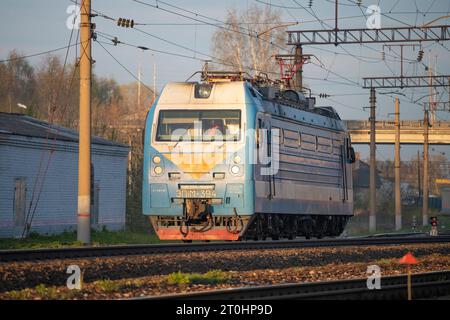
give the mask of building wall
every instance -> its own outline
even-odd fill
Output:
[[[26,199],[25,214],[33,212],[34,205],[37,204],[31,230],[42,233],[57,233],[76,229],[78,170],[78,149],[77,143],[42,139],[0,134],[0,237],[13,237],[14,221],[14,192],[16,178],[24,178],[26,182]],[[123,229],[125,223],[126,183],[127,148],[116,146],[93,145],[92,152],[92,160],[94,167],[94,181],[99,184],[99,228],[104,226],[109,230]],[[33,205],[29,211],[31,200]]]

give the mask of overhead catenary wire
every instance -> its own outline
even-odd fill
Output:
[[[113,58],[116,62],[117,63],[129,74],[137,81],[147,89],[151,92],[153,92],[153,90],[144,83],[132,72],[126,67],[112,54],[103,46],[101,42],[97,40],[98,41],[94,41],[97,43],[107,52],[109,56]]]
[[[18,60],[27,59],[38,56],[40,56],[56,52],[68,49],[68,48],[79,45],[81,43],[74,43],[67,46],[60,47],[53,49],[51,49],[44,51],[27,55],[23,55],[6,59],[0,60],[0,63],[4,63]]]
[[[190,56],[177,53],[150,48],[145,46],[141,46],[118,40],[117,38],[112,35],[102,32],[98,31],[99,35],[109,40],[114,43],[128,46],[136,48],[148,50],[169,55],[201,61],[205,60],[194,56]],[[350,85],[359,87],[358,83],[339,74],[335,72],[330,70],[324,66],[317,64],[315,64],[324,70],[348,82],[348,83],[341,82],[333,80],[310,77],[304,77],[305,79],[320,80],[325,80],[333,83],[345,85]],[[228,62],[216,57],[187,47],[173,42],[174,41],[168,41],[172,44],[190,51],[194,53],[200,54],[208,57],[215,63],[226,66],[233,67],[239,67],[238,65]],[[269,74],[274,74],[278,75],[278,72],[274,72],[267,70],[261,69],[257,69],[247,66],[243,66],[244,69],[251,71],[261,72]],[[167,39],[161,37],[157,37],[163,41]]]
[[[286,48],[278,45],[272,41],[264,39],[263,37],[258,37],[258,35],[254,33],[251,33],[249,29],[244,28],[245,32],[235,29],[222,26],[224,25],[219,25],[197,18],[197,16],[204,17],[204,15],[197,13],[193,13],[192,11],[177,7],[178,9],[196,16],[192,17],[185,14],[164,8],[158,5],[153,5],[149,3],[139,0],[130,0],[132,1],[156,9],[179,16],[195,21],[200,22],[219,28],[233,32],[256,39],[256,40],[268,43],[276,47],[281,50],[286,51],[290,51]],[[157,3],[163,3],[167,4],[167,2],[158,1]],[[243,28],[238,26],[241,30]],[[217,20],[219,21],[223,23],[223,21]],[[208,19],[213,19],[212,17]]]
[[[201,54],[208,57],[212,59],[219,60],[219,64],[232,66],[236,68],[236,65],[231,65],[228,63],[224,63],[224,61],[220,61],[217,57],[194,50],[185,46],[180,45],[171,41],[164,39],[163,38],[139,29],[133,28],[150,36],[182,48],[195,53]],[[339,74],[328,69],[323,66],[320,67],[325,70],[326,70],[335,75],[336,75],[342,79],[343,79],[359,86],[359,84],[343,76],[339,75]],[[148,5],[155,8],[160,8],[160,7],[149,4],[142,1],[136,0],[132,0],[132,1]],[[267,73],[269,72],[266,70],[256,70],[253,68],[247,68],[247,67],[244,69],[250,69],[254,71],[261,71]],[[192,13],[192,11],[188,11],[186,12]],[[285,51],[287,49],[281,48]],[[202,15],[200,15],[204,17],[206,16]],[[268,73],[272,73],[274,72],[270,72]],[[161,2],[163,1],[158,1]],[[187,17],[190,18],[192,17]],[[236,30],[231,30],[234,31]]]
[[[163,3],[173,8],[183,11],[195,16],[193,17],[187,15],[179,12],[175,12],[162,7],[158,5],[159,1],[158,1],[156,6],[146,2],[135,0],[131,1],[139,3],[161,10],[196,21],[197,23],[209,25],[219,28],[221,27],[216,24],[218,23],[223,24],[227,25],[227,23],[215,18],[211,18],[207,16],[200,13],[185,9],[178,6],[174,6],[166,2]],[[336,72],[332,71],[336,76],[346,81],[350,85],[357,86],[359,87],[358,83],[348,78],[343,76]],[[361,56],[359,60],[367,63],[371,62],[376,63],[383,61],[374,57],[365,57]],[[341,53],[325,49],[324,51],[328,51],[335,54],[344,55],[350,56],[358,59],[358,56],[353,54],[348,51],[344,49],[342,50],[346,53]],[[332,80],[325,78],[325,79],[310,77],[303,77],[306,79],[321,81],[326,81],[333,82]],[[184,46],[186,50],[196,53],[203,54],[206,56],[211,56],[207,54],[200,53],[196,50],[189,48],[188,49]],[[240,31],[246,28],[236,28],[229,31],[240,33],[242,32]],[[200,16],[207,19],[211,21],[203,21],[202,19],[194,18]],[[365,46],[370,50],[377,51],[369,46]],[[373,59],[375,61],[370,61],[362,59],[363,58]],[[325,70],[330,70],[322,65],[321,68]],[[188,56],[184,57],[191,59],[195,59],[194,57]],[[416,62],[411,59],[404,59],[412,61],[410,63]],[[218,64],[227,65],[231,65],[219,62]],[[173,52],[164,52],[167,54],[173,54]],[[251,37],[255,35],[249,34],[245,34]],[[343,82],[342,81],[342,85],[347,85],[347,83]],[[396,57],[392,56],[395,59],[392,61],[397,61]],[[334,83],[339,84],[339,81],[334,81]],[[217,23],[213,23],[209,22],[212,21],[217,22]],[[314,48],[319,50],[322,48]],[[179,46],[179,43],[174,45]],[[145,32],[145,30],[139,30]],[[385,61],[391,61],[386,59]],[[222,28],[225,29],[230,29],[228,28]],[[155,36],[154,34],[151,36]],[[162,37],[156,36],[160,38]],[[164,39],[163,41],[168,39]],[[164,41],[168,43],[168,41]]]
[[[152,5],[141,1],[136,0],[132,0],[132,1],[147,5],[154,8],[161,9],[161,7]],[[171,6],[180,9],[178,10],[183,10],[191,14],[195,14],[203,17],[207,17],[204,15],[202,15],[198,13],[195,13],[189,10],[186,10],[182,8],[174,6]],[[185,15],[184,15],[181,16],[198,21],[199,20]],[[179,15],[180,14],[169,10],[168,12]],[[212,18],[209,19],[214,20],[222,22],[224,22],[223,21]],[[231,29],[231,30],[232,31],[242,33],[238,31],[236,31],[238,30]],[[210,56],[211,55],[200,53],[206,56]],[[287,49],[277,46],[279,48],[285,50]],[[245,35],[249,36],[253,36],[250,34],[245,34]],[[270,44],[275,45],[271,41]],[[187,50],[192,51],[192,48]],[[355,54],[352,56],[356,58]],[[167,1],[163,3],[167,4]],[[151,36],[155,37],[155,34]],[[169,42],[166,39],[165,42]],[[339,77],[343,78],[343,75]],[[219,26],[214,25],[214,26],[219,27]],[[263,39],[259,38],[257,38],[261,40]],[[227,28],[224,29],[230,30]],[[140,31],[143,32],[143,30]],[[181,45],[176,45],[179,46]]]

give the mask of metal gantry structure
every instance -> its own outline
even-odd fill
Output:
[[[450,75],[442,76],[425,76],[403,77],[371,77],[363,78],[363,88],[370,89],[370,104],[371,115],[370,120],[371,124],[370,159],[370,204],[371,211],[369,227],[375,231],[376,217],[376,208],[374,208],[376,201],[375,176],[371,177],[376,174],[375,142],[375,125],[376,121],[375,116],[375,99],[376,89],[416,88],[421,87],[448,87],[449,83]],[[423,221],[423,226],[428,224],[428,184],[429,179],[428,168],[428,133],[429,125],[428,110],[424,106],[424,151],[423,186],[423,205],[422,209]],[[396,128],[395,159],[395,171],[396,219],[396,230],[401,229],[401,212],[400,201],[400,124]],[[396,124],[399,120],[399,114],[398,99],[396,99]]]
[[[403,76],[395,77],[397,76],[381,77],[367,77],[363,78],[363,88],[369,89],[372,88],[380,89],[385,88],[409,88],[448,87],[450,84],[450,75],[440,75],[436,76]]]
[[[420,27],[393,27],[374,29],[338,29],[338,1],[336,1],[335,28],[331,30],[304,30],[288,31],[288,45],[294,45],[301,53],[303,45],[330,45],[380,43],[403,43],[437,41],[443,41],[450,40],[450,25],[441,25],[433,26],[427,25]],[[369,231],[376,231],[376,143],[375,139],[376,121],[376,89],[385,88],[391,88],[448,87],[450,75],[428,76],[404,76],[402,71],[401,76],[383,77],[373,77],[363,78],[363,88],[370,89],[370,150],[370,201]],[[395,163],[396,169],[396,193],[396,230],[401,228],[400,172],[400,115],[398,98],[396,100],[396,141]],[[428,174],[428,156],[427,152],[428,148],[428,137],[424,136],[424,180],[424,186],[427,185],[423,198],[423,225],[427,225],[428,195]],[[428,134],[428,113],[425,109],[425,119],[427,124],[423,134]],[[301,67],[297,72],[298,77],[302,76]]]
[[[375,29],[355,29],[309,30],[287,31],[288,35],[288,45],[317,45],[340,44],[384,43],[401,42],[412,42],[441,41],[450,40],[450,25],[439,25],[437,26],[415,27],[395,27]]]

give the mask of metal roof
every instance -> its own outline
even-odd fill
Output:
[[[79,133],[75,130],[42,121],[23,114],[7,113],[0,112],[0,134],[6,134],[47,139],[54,139],[62,141],[78,142]],[[92,136],[92,144],[111,146],[123,147],[127,148],[128,146],[124,144],[104,139],[96,136]]]

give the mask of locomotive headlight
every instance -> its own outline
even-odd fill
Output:
[[[236,175],[237,174],[240,172],[240,167],[236,165],[233,165],[231,168],[231,173]]]
[[[158,156],[154,156],[152,160],[154,162],[152,163],[159,164],[161,162],[161,158]]]
[[[154,173],[158,175],[159,175],[161,174],[163,170],[162,167],[158,166],[157,166],[155,167],[154,168]]]
[[[211,84],[207,84],[203,83],[204,84],[196,84],[195,87],[195,98],[200,98],[204,99],[209,98],[210,94],[211,94],[212,86]]]
[[[238,156],[236,155],[233,160],[235,164],[240,164],[241,163],[241,159],[240,156]]]

